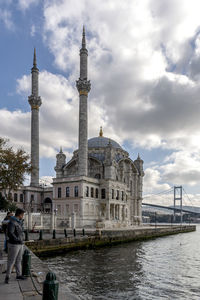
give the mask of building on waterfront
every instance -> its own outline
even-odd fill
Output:
[[[31,179],[30,186],[25,187],[14,193],[14,201],[18,199],[25,208],[30,211],[56,212],[57,215],[66,219],[71,226],[97,228],[95,227],[110,228],[116,228],[125,227],[133,225],[140,225],[142,221],[141,211],[142,203],[143,178],[144,174],[143,167],[143,161],[138,154],[137,159],[133,161],[129,156],[128,152],[123,149],[116,141],[104,136],[102,127],[100,130],[99,135],[88,140],[88,95],[92,86],[88,78],[88,53],[86,45],[85,31],[83,27],[82,45],[80,52],[80,76],[76,83],[76,85],[79,95],[79,126],[78,149],[74,151],[73,155],[70,161],[66,162],[66,157],[61,148],[59,153],[56,156],[56,167],[55,165],[56,177],[53,179],[52,188],[45,188],[39,185],[39,109],[42,102],[39,96],[38,81],[39,71],[37,67],[36,56],[35,50],[32,72],[32,93],[29,97],[29,103],[31,107],[31,157],[33,168],[31,175]]]

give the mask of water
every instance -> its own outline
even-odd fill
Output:
[[[59,256],[46,259],[49,265],[60,278],[63,283],[82,299],[87,300],[122,300],[129,299],[146,300],[171,299],[169,300],[182,299],[193,300],[200,299],[200,226],[197,226],[197,232],[180,234],[143,242],[137,242],[93,250],[71,252],[63,256]]]

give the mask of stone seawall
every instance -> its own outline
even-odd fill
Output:
[[[142,227],[133,229],[125,230],[98,230],[92,235],[73,237],[43,240],[28,241],[26,244],[36,255],[41,256],[48,256],[60,254],[69,251],[74,250],[96,248],[94,247],[110,246],[116,244],[148,239],[170,235],[182,233],[191,232],[196,230],[196,226],[192,225],[184,225],[182,226],[169,226],[147,227]]]

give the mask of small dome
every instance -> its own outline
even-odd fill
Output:
[[[98,136],[100,137],[95,137],[88,140],[88,148],[103,148],[107,147],[110,142],[111,144],[114,148],[120,148],[121,150],[121,147],[117,142],[113,140],[103,136]]]

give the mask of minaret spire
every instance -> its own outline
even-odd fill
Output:
[[[83,24],[83,28],[82,39],[82,49],[86,49],[86,45],[85,32],[85,27]]]
[[[87,176],[88,172],[88,119],[87,102],[88,94],[90,90],[91,86],[90,81],[87,80],[87,64],[88,52],[86,48],[85,29],[84,25],[83,27],[82,42],[82,47],[80,50],[80,75],[79,79],[76,83],[76,86],[78,90],[79,94],[79,139],[78,162],[78,171],[80,176]]]
[[[36,48],[34,48],[34,52],[33,63],[33,67],[37,68],[37,64],[36,55]]]
[[[36,51],[34,48],[33,62],[33,66],[31,70],[32,78],[32,94],[28,98],[29,103],[31,107],[31,163],[32,167],[31,176],[31,181],[30,185],[33,186],[39,186],[39,107],[41,106],[42,102],[40,97],[38,96],[39,92],[39,69],[37,68],[36,55]]]
[[[103,130],[101,125],[100,128],[99,137],[103,137]]]

